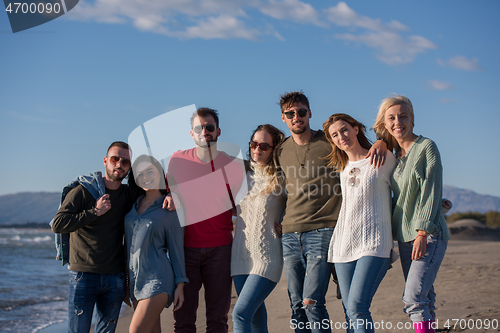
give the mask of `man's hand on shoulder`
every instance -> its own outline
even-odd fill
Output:
[[[102,196],[96,201],[95,210],[96,216],[98,217],[106,213],[111,207],[110,199],[109,198],[109,194],[106,194]]]
[[[176,209],[173,197],[172,198],[172,193],[171,193],[167,195],[166,196],[162,206],[163,209],[167,209],[170,211],[175,211]]]

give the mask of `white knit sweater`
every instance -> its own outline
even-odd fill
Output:
[[[362,160],[353,162],[349,161],[345,169],[340,173],[342,196],[342,205],[334,232],[330,243],[328,261],[338,263],[355,261],[364,256],[372,256],[386,258],[390,257],[390,252],[393,244],[391,226],[391,203],[390,178],[396,164],[396,158],[388,151],[385,164],[377,169],[370,165],[369,159]],[[354,175],[348,174],[354,169]]]
[[[282,244],[275,230],[274,223],[281,222],[285,208],[286,196],[278,190],[270,193],[264,191],[271,180],[271,176],[266,175],[263,169],[252,163],[256,173],[249,171],[247,175],[247,183],[250,189],[247,195],[237,206],[238,214],[232,248],[231,265],[231,276],[255,274],[266,278],[274,282],[279,282],[283,267]]]

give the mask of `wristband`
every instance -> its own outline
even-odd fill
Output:
[[[417,238],[420,236],[424,238],[426,242],[427,239],[427,236],[421,235],[422,234],[417,234]]]

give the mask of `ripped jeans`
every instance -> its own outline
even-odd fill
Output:
[[[287,280],[288,290],[292,311],[291,323],[297,333],[310,332],[331,332],[329,326],[324,324],[329,323],[329,316],[325,304],[325,296],[327,292],[330,277],[333,264],[327,261],[329,245],[334,228],[329,227],[300,233],[284,233],[282,239],[284,263]],[[303,300],[309,300],[308,304],[304,304]]]
[[[86,333],[90,331],[94,306],[97,311],[97,319],[96,326],[94,330],[95,333],[111,333],[115,332],[116,326],[125,292],[125,273],[109,274],[100,274],[72,271],[69,272],[69,304],[68,308],[69,318],[69,322],[68,333]]]

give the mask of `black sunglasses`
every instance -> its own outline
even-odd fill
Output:
[[[207,124],[209,125],[199,125],[194,127],[193,131],[197,134],[201,133],[204,127],[208,132],[214,132],[215,130],[215,126],[211,124]]]
[[[116,163],[120,162],[122,166],[128,167],[132,164],[131,163],[130,159],[120,157],[116,156],[109,156],[109,159],[112,164],[116,164]]]
[[[266,143],[259,143],[254,141],[250,141],[249,143],[249,147],[252,149],[256,149],[258,146],[262,151],[266,151],[274,147]]]
[[[296,113],[297,113],[299,117],[304,117],[306,116],[309,109],[300,109],[296,111],[291,111],[283,112],[288,119],[292,119],[294,118]]]

